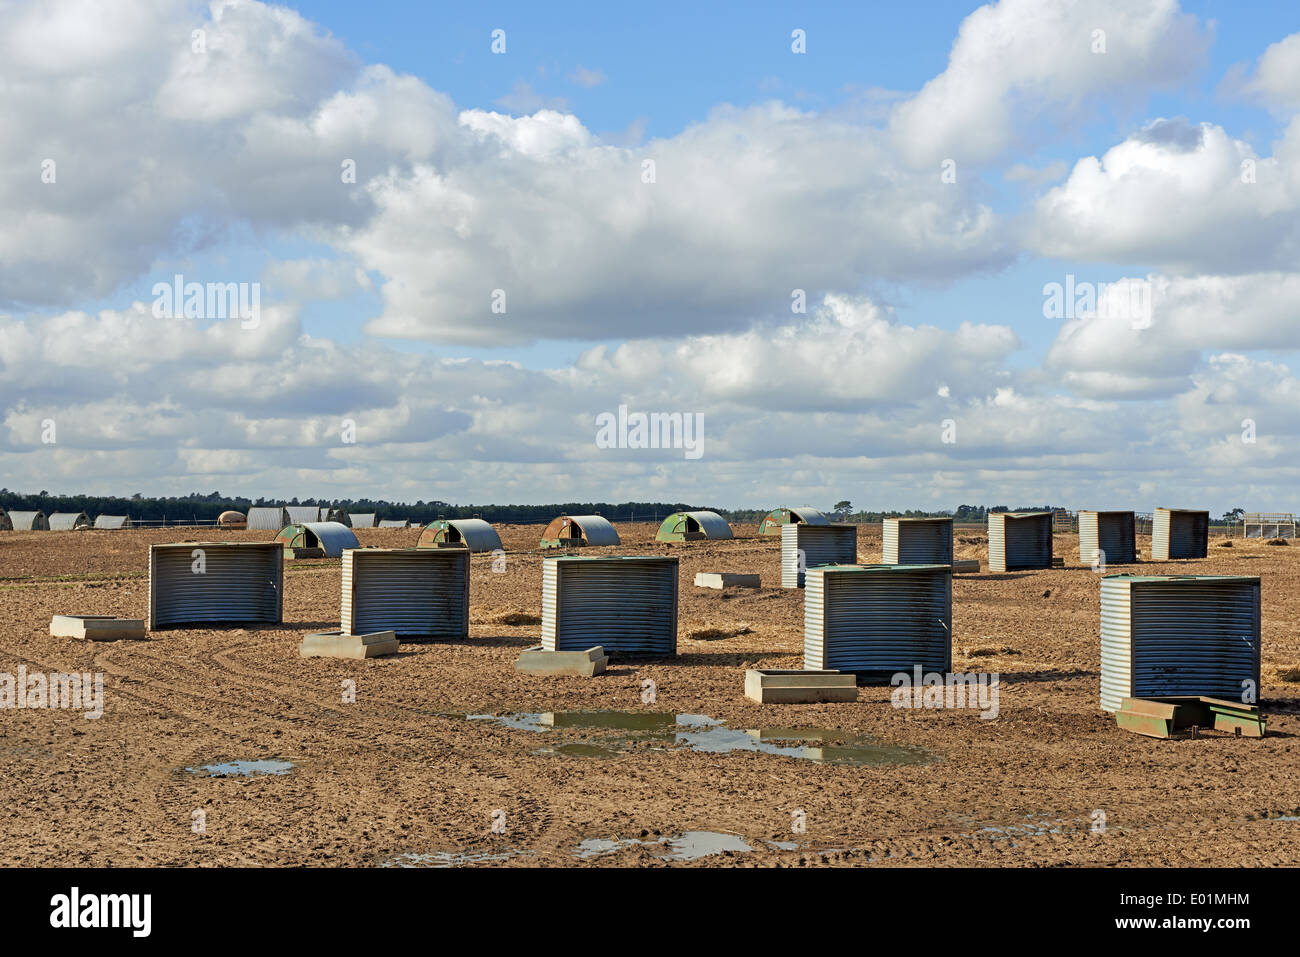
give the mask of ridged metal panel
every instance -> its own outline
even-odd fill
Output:
[[[346,634],[363,634],[389,630],[404,638],[467,638],[469,628],[469,596],[470,562],[468,549],[447,547],[439,549],[349,549],[343,553],[342,575],[341,630]]]
[[[189,543],[150,545],[149,603],[150,628],[155,629],[190,623],[281,622],[283,605],[283,550],[279,543]],[[203,552],[203,574],[194,570],[196,549]]]
[[[712,540],[726,540],[734,538],[734,533],[729,523],[714,511],[685,511],[673,513],[664,520],[656,536],[656,540],[669,541],[679,540],[676,535],[697,534],[688,532],[688,519],[693,520],[699,528],[699,532],[704,538]]]
[[[322,512],[329,510],[316,506],[286,506],[284,510],[288,513],[289,521],[285,524],[305,524],[318,522],[322,520]]]
[[[277,532],[291,522],[287,512],[283,507],[252,507],[248,509],[246,520],[246,528],[250,530],[268,530]]]
[[[835,670],[859,672],[881,678],[919,666],[926,672],[947,673],[951,668],[951,565],[882,565],[878,566],[832,566],[808,570],[805,594],[804,670]]]
[[[113,516],[100,514],[94,521],[93,527],[97,529],[120,529],[130,527],[130,520],[128,516]]]
[[[544,531],[542,537],[543,545],[547,542],[559,542],[563,544],[585,544],[589,546],[609,546],[622,544],[616,528],[606,519],[598,515],[585,515],[573,516],[561,515],[552,520]],[[562,533],[572,529],[577,531],[576,535],[567,536]]]
[[[389,520],[380,520],[377,527],[384,528],[405,528],[409,527],[410,523],[408,520]]]
[[[990,571],[997,572],[1032,569],[1050,568],[1052,556],[1052,513],[995,513],[988,514],[989,562]]]
[[[417,542],[417,547],[438,547],[445,544],[465,544],[473,554],[502,549],[502,544],[498,534],[490,524],[480,519],[441,519],[430,523],[423,529]]]
[[[1258,578],[1218,576],[1122,576],[1104,576],[1101,585],[1101,709],[1112,712],[1120,709],[1124,697],[1207,696],[1242,701],[1243,681],[1252,681],[1258,694],[1260,675],[1260,582]]]
[[[821,565],[851,565],[857,563],[857,526],[853,524],[813,525],[802,523],[790,523],[781,527],[781,584],[783,588],[805,588],[806,570]],[[803,567],[805,571],[800,570],[799,554],[802,549],[804,557]]]
[[[288,526],[277,535],[277,540],[287,547],[305,548],[320,547],[327,558],[340,558],[346,549],[354,549],[359,547],[359,542],[351,529],[339,523],[331,522],[309,522]],[[311,533],[315,540],[305,534],[304,531]]]
[[[57,512],[48,515],[48,526],[50,530],[72,530],[80,526],[91,524],[85,512],[75,513],[67,513]]]
[[[582,651],[598,645],[608,654],[676,655],[677,638],[678,562],[676,558],[629,556],[587,558],[568,556],[543,560],[543,597],[542,643],[544,650]]]
[[[1107,564],[1130,564],[1136,562],[1135,527],[1135,513],[1130,511],[1085,511],[1078,511],[1079,547],[1079,559],[1081,563],[1091,565],[1096,561],[1098,550],[1103,553]]]
[[[1152,538],[1152,560],[1191,559],[1207,557],[1208,541],[1208,511],[1157,508],[1153,515]]]
[[[9,518],[13,530],[49,530],[48,520],[42,511],[10,511]]]
[[[951,518],[886,518],[883,523],[882,540],[882,561],[886,564],[953,564],[953,523]]]
[[[352,528],[371,528],[376,527],[376,513],[359,513],[350,515],[350,523]]]

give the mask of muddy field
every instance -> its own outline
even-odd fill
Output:
[[[1149,571],[1259,575],[1263,580],[1263,688],[1270,733],[1264,741],[1213,736],[1162,742],[1120,731],[1098,707],[1099,576],[1079,564],[1074,536],[1055,539],[1066,570],[958,576],[953,589],[954,671],[997,671],[1002,677],[999,717],[981,721],[978,711],[912,711],[889,706],[889,687],[864,687],[856,705],[759,706],[742,697],[745,667],[801,668],[803,593],[779,589],[779,542],[739,525],[737,541],[667,546],[653,542],[653,525],[623,525],[620,552],[681,557],[679,655],[675,659],[615,666],[597,679],[526,676],[512,669],[520,650],[540,640],[541,526],[502,527],[508,568],[494,574],[491,555],[473,556],[471,640],[463,644],[405,644],[397,657],[367,661],[300,659],[296,646],[305,633],[339,626],[339,561],[286,562],[285,623],[277,629],[163,630],[140,642],[89,643],[48,636],[54,613],[146,617],[148,544],[190,540],[269,540],[270,532],[212,533],[192,529],[0,533],[0,672],[103,672],[106,708],[98,721],[62,710],[0,710],[0,863],[7,865],[495,865],[661,866],[674,857],[698,866],[931,865],[1300,865],[1300,548],[1212,539],[1208,560],[1140,566]],[[692,587],[697,571],[759,572],[763,589],[720,592]],[[819,762],[799,744],[857,746],[877,759],[861,766]],[[285,773],[244,776],[191,770],[233,761],[288,761]],[[414,545],[419,530],[359,530],[362,545]],[[772,752],[702,750],[761,738],[733,733],[777,728]],[[958,557],[988,560],[983,530],[958,530]],[[860,561],[880,561],[879,529],[862,528]],[[641,702],[646,678],[657,685],[657,701]],[[346,679],[355,682],[355,703],[343,700]],[[591,711],[636,712],[630,716],[571,715]]]

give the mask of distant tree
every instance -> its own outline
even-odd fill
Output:
[[[842,520],[852,513],[852,503],[848,500],[843,500],[836,503],[834,507],[834,511]]]

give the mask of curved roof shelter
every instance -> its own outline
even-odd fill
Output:
[[[704,540],[722,540],[735,538],[733,532],[729,524],[717,513],[705,510],[672,513],[665,519],[656,535],[656,540],[670,542]]]
[[[327,520],[329,509],[311,505],[300,505],[298,506],[284,506],[288,516],[288,522],[296,524],[313,523]]]
[[[410,526],[409,520],[401,519],[388,519],[378,521],[378,527],[383,528],[406,528]]]
[[[91,524],[89,518],[85,512],[74,513],[68,512],[56,512],[48,516],[48,526],[50,530],[72,530],[83,527],[87,527]]]
[[[241,512],[234,510],[228,510],[221,513],[217,520],[217,525],[221,527],[234,528],[245,528],[247,524],[246,516]]]
[[[0,531],[8,531],[13,529],[7,512],[4,508],[0,508]]]
[[[49,530],[50,526],[46,517],[43,512],[39,511],[12,511],[8,513],[11,530]]]
[[[467,519],[437,520],[428,524],[421,533],[416,547],[437,547],[447,545],[468,545],[470,552],[483,552],[501,549],[502,544],[498,534],[490,524],[480,519],[473,518]]]
[[[376,517],[376,513],[353,513],[349,519],[349,523],[352,528],[372,528],[377,527]]]
[[[339,523],[329,522],[292,523],[281,530],[275,539],[287,549],[320,549],[326,558],[341,558],[344,549],[359,548],[359,543],[351,529]]]
[[[276,531],[291,523],[287,510],[281,506],[274,506],[270,507],[250,507],[247,512],[246,527],[251,530],[269,530]]]
[[[97,529],[117,529],[128,528],[132,526],[130,518],[124,515],[118,516],[100,514],[96,517],[93,527]]]
[[[572,516],[562,515],[557,517],[546,527],[540,543],[542,548],[558,548],[569,547],[619,545],[621,541],[617,531],[609,521],[598,515]]]
[[[773,509],[767,514],[759,525],[758,534],[763,535],[781,535],[781,525],[799,523],[814,525],[827,525],[831,524],[829,520],[823,513],[811,507],[790,507],[783,506]]]

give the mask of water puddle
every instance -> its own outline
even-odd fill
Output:
[[[726,853],[745,853],[754,850],[747,842],[736,835],[719,832],[699,831],[687,831],[675,837],[663,837],[653,840],[645,840],[633,838],[619,840],[592,838],[580,842],[574,852],[581,860],[604,857],[628,847],[643,846],[656,848],[655,855],[666,861],[677,862],[687,862],[714,855]]]
[[[272,775],[286,775],[295,767],[292,762],[273,760],[258,760],[254,761],[237,761],[186,768],[189,772],[214,777]]]
[[[448,868],[468,865],[501,863],[512,858],[530,853],[524,849],[508,848],[500,852],[482,851],[451,852],[441,851],[422,853],[404,853],[383,862],[379,866],[389,868]]]

